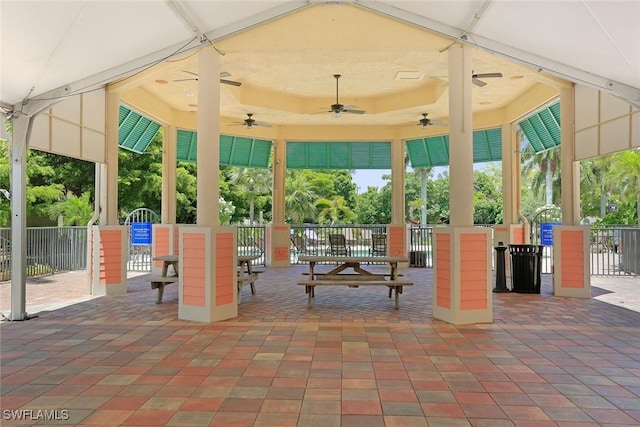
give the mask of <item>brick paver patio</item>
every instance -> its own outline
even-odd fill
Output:
[[[395,311],[385,289],[318,288],[312,309],[307,308],[305,290],[295,283],[307,268],[299,266],[288,269],[269,269],[260,275],[255,296],[245,287],[237,319],[210,324],[177,320],[177,286],[169,285],[162,305],[154,305],[155,293],[141,275],[130,279],[128,295],[93,298],[85,294],[84,271],[28,281],[27,312],[38,316],[28,321],[0,323],[1,425],[254,426],[519,426],[640,425],[640,279],[628,277],[593,278],[593,299],[554,298],[550,276],[545,276],[541,295],[494,294],[494,324],[455,326],[432,318],[431,269],[405,269],[405,278],[416,283],[401,296],[400,309]],[[9,310],[10,283],[1,283],[0,308],[4,314]]]

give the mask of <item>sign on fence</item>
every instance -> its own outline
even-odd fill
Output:
[[[553,226],[557,225],[561,225],[561,223],[540,223],[541,230],[540,231],[540,236],[541,244],[547,246],[553,246]]]
[[[131,245],[150,245],[152,242],[152,222],[135,222],[131,224]]]

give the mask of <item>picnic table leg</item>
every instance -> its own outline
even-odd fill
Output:
[[[312,304],[312,299],[314,286],[306,286],[307,291],[308,295],[308,307],[311,308]]]
[[[160,304],[162,301],[163,293],[165,284],[163,283],[159,283],[157,296],[156,303],[156,304]]]
[[[395,309],[399,309],[399,289],[401,289],[401,287],[397,286],[395,286]]]

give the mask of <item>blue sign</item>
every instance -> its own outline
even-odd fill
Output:
[[[131,241],[132,245],[150,245],[152,242],[152,223],[148,222],[139,222],[135,223],[131,223]]]
[[[561,223],[541,223],[540,228],[541,244],[547,246],[553,246],[553,226],[557,225],[561,225]]]

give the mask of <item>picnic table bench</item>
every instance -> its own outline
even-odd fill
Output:
[[[370,262],[372,257],[316,256],[301,256],[299,260],[309,262],[310,268],[308,273],[302,273],[310,277],[306,280],[297,281],[298,285],[305,286],[305,291],[308,295],[308,306],[312,307],[312,300],[315,296],[315,286],[347,286],[353,288],[364,286],[385,286],[389,288],[389,298],[395,291],[395,308],[399,310],[399,296],[403,291],[403,287],[414,285],[409,281],[398,280],[399,275],[397,267],[398,262],[407,262],[405,257],[375,257],[376,261],[387,262],[391,268],[389,273],[373,273],[362,268],[360,264]],[[328,272],[318,273],[314,271],[315,264],[319,262],[335,262],[340,265]],[[352,268],[354,273],[343,273],[346,268]]]
[[[147,278],[151,285],[151,289],[157,289],[158,291],[156,299],[156,304],[161,304],[165,286],[169,284],[177,282],[179,280],[178,273],[178,263],[179,257],[176,255],[165,255],[153,258],[154,261],[162,261],[163,263],[162,271],[160,276],[151,276]],[[174,275],[168,275],[168,271],[169,267],[173,267]]]

